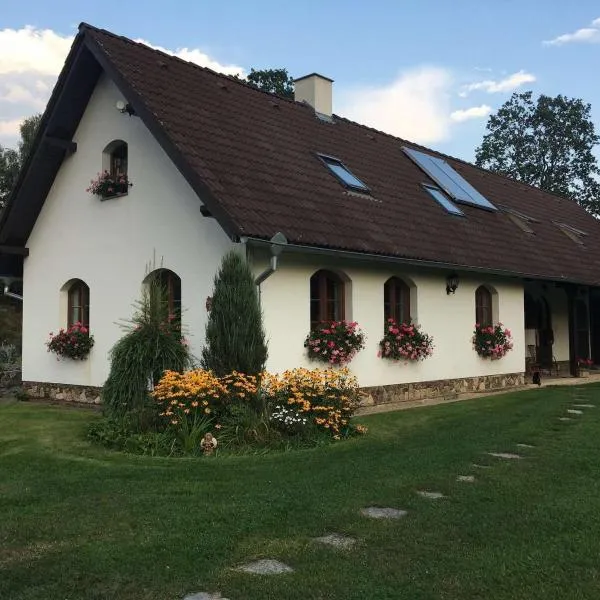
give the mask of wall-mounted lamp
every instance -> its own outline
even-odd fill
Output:
[[[117,110],[123,114],[126,113],[130,116],[134,115],[135,111],[131,105],[121,100],[120,100],[118,101],[117,101],[115,107],[116,105]]]
[[[446,282],[446,291],[448,295],[454,294],[459,284],[459,276],[455,273],[453,273],[447,277]]]

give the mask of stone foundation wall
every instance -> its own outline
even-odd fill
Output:
[[[523,372],[509,374],[445,380],[396,384],[362,388],[363,400],[361,404],[365,406],[389,403],[411,402],[435,398],[444,399],[451,399],[466,393],[494,391],[516,387],[523,386],[525,382],[525,376]]]
[[[31,398],[52,400],[71,403],[90,404],[97,405],[101,403],[101,388],[66,384],[30,382],[23,382],[23,391]]]

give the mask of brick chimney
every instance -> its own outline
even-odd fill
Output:
[[[313,73],[294,80],[295,90],[295,101],[305,101],[313,107],[316,113],[328,117],[332,117],[332,86],[333,80],[316,73]]]

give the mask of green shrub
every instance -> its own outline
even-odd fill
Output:
[[[256,376],[263,371],[267,357],[267,348],[257,290],[252,273],[247,263],[238,252],[232,251],[224,257],[219,271],[215,277],[213,296],[211,300],[209,317],[206,329],[206,345],[202,352],[202,367],[220,377],[236,371]]]
[[[156,415],[154,404],[149,398],[148,390],[159,381],[166,370],[182,371],[191,366],[191,359],[187,345],[182,337],[179,320],[169,314],[166,292],[157,279],[151,279],[144,289],[141,300],[136,304],[136,311],[130,322],[124,326],[126,333],[110,351],[111,369],[102,393],[103,402],[108,414],[115,416],[129,414],[137,421],[140,429],[147,429]]]

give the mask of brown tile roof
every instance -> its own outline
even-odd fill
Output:
[[[339,117],[331,124],[316,118],[312,107],[264,93],[232,78],[170,56],[111,33],[82,25],[80,30],[91,45],[102,52],[118,76],[117,83],[128,85],[179,151],[186,165],[199,177],[218,206],[215,214],[230,233],[267,239],[280,230],[290,243],[452,264],[589,284],[600,284],[600,223],[573,202],[477,168],[461,160],[443,157],[493,204],[511,207],[540,221],[530,224],[536,235],[526,234],[503,212],[492,213],[470,206],[460,205],[467,218],[449,216],[421,187],[429,178],[402,152],[402,145],[419,146]],[[348,193],[315,156],[318,152],[340,158],[371,190],[373,198]],[[560,221],[588,233],[583,247],[568,238],[552,221]]]

